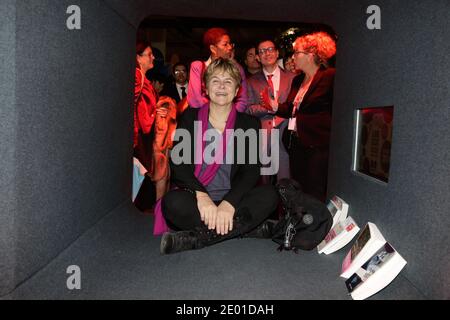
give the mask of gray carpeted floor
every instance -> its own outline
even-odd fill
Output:
[[[76,242],[42,270],[20,286],[7,298],[18,299],[203,299],[284,299],[349,299],[343,279],[339,277],[340,265],[348,247],[333,255],[328,256],[318,255],[316,251],[308,252],[302,251],[297,254],[290,252],[278,252],[276,244],[269,240],[251,239],[234,239],[205,249],[164,256],[159,255],[159,238],[152,237],[152,218],[141,214],[129,207],[122,207],[114,211],[86,233]],[[401,274],[392,284],[371,299],[425,299]],[[66,286],[66,281],[69,276],[66,272],[69,265],[78,265],[81,269],[81,290],[69,291]]]

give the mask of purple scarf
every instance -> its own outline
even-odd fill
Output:
[[[231,133],[230,129],[234,129],[237,113],[235,105],[233,104],[232,108],[227,120],[224,132],[222,134],[222,149],[217,152],[213,163],[207,165],[206,169],[202,172],[202,165],[203,161],[196,161],[194,173],[195,176],[204,187],[210,184],[213,180],[226,153],[227,147]],[[209,118],[209,103],[202,106],[198,112],[198,121],[200,121],[202,126],[202,131],[197,133],[196,142],[195,146],[201,146],[201,148],[195,147],[195,159],[197,160],[203,159],[203,152],[206,143],[203,138],[208,128]],[[169,230],[162,213],[161,202],[161,198],[156,204],[154,209],[155,217],[153,235],[160,235]]]

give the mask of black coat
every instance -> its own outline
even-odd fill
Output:
[[[166,83],[161,93],[160,92],[160,96],[168,96],[174,99],[176,101],[177,105],[180,101],[181,100],[175,83]],[[186,88],[187,90],[187,86],[186,84]]]
[[[319,69],[316,74],[301,104],[296,118],[297,124],[297,131],[300,143],[305,146],[310,147],[321,147],[329,145],[331,126],[333,92],[333,88],[335,72],[334,68]],[[304,78],[304,73],[295,77],[293,80],[290,93],[285,103],[279,105],[277,115],[286,118],[292,117],[293,103]]]
[[[250,147],[250,139],[245,139],[245,164],[238,164],[237,158],[238,154],[235,151],[234,160],[234,164],[232,165],[230,181],[231,181],[231,191],[223,198],[236,208],[244,195],[255,187],[260,177],[260,168],[259,149],[252,145],[253,150]],[[195,167],[194,162],[194,143],[191,143],[190,163],[186,164],[175,164],[171,156],[170,162],[172,182],[180,188],[195,191],[207,192],[204,186],[198,180],[194,174]],[[194,142],[194,121],[197,121],[199,108],[189,108],[179,117],[177,129],[185,129],[190,133],[191,141]],[[245,131],[249,129],[255,130],[259,139],[258,131],[261,127],[258,119],[252,116],[238,112],[237,115],[234,130],[241,129]],[[184,143],[182,139],[174,143],[174,150],[179,143]],[[237,138],[235,137],[234,141],[237,151]],[[256,158],[256,162],[251,160]],[[259,142],[256,146],[258,148]]]

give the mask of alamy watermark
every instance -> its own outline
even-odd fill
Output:
[[[188,130],[181,128],[177,128],[174,138],[174,142],[180,142],[173,147],[171,154],[172,162],[177,165],[184,164],[236,164],[254,164],[261,163],[261,175],[274,175],[278,173],[279,167],[279,146],[280,136],[279,129],[259,129],[261,130],[249,129],[245,130],[239,129],[228,129],[225,133],[227,144],[227,152],[223,156],[223,136],[215,129],[209,129],[202,135],[202,128],[201,121],[194,121],[194,138]],[[205,147],[203,151],[198,146],[197,141],[205,142]],[[193,142],[195,147],[195,154],[192,156],[192,146]],[[246,148],[246,140],[248,140],[248,148]]]
[[[66,21],[66,25],[69,30],[81,30],[81,9],[79,6],[75,5],[71,5],[67,8],[66,13],[70,15],[67,19]]]
[[[66,12],[69,16],[66,21],[66,25],[69,30],[81,30],[81,8],[77,5],[71,5],[67,8]],[[371,15],[367,18],[366,25],[369,30],[381,30],[381,8],[377,5],[371,5],[367,7],[366,13]]]
[[[67,278],[66,285],[69,290],[81,290],[81,270],[79,266],[75,265],[72,265],[67,268],[66,273],[71,275]]]
[[[367,20],[366,25],[369,30],[380,30],[381,28],[381,8],[377,5],[371,5],[367,8],[366,13],[370,15]]]

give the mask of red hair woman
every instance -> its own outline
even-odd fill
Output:
[[[293,79],[290,93],[286,102],[278,105],[275,101],[271,100],[268,94],[262,95],[262,104],[282,117],[290,118],[289,127],[283,134],[283,142],[288,151],[290,160],[291,176],[301,184],[303,191],[322,201],[326,200],[329,149],[330,137],[334,79],[335,69],[329,66],[329,62],[336,52],[336,46],[335,39],[325,32],[316,32],[296,38],[293,44],[294,51],[293,58],[296,70],[303,72]]]
[[[233,54],[234,46],[226,29],[220,28],[212,28],[207,30],[203,38],[204,46],[210,51],[210,58],[206,61],[196,61],[192,62],[190,70],[190,77],[187,100],[190,107],[197,108],[201,108],[210,101],[206,93],[205,88],[205,84],[203,80],[203,76],[207,68],[212,62],[219,58],[226,59],[233,59]],[[238,65],[239,70],[242,78],[242,85],[234,101],[237,111],[242,112],[246,110],[248,102],[247,93],[247,87],[244,69]]]

